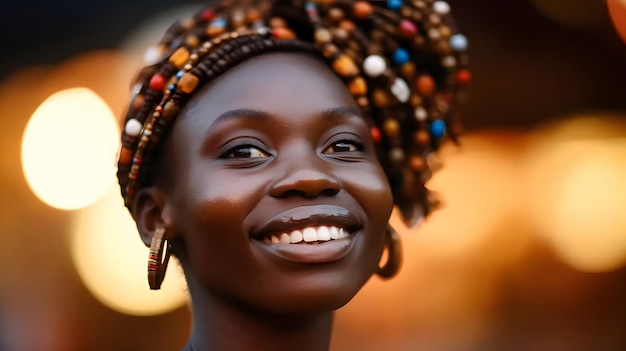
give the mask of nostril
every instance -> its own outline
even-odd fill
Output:
[[[320,196],[335,196],[340,190],[340,184],[329,174],[308,170],[301,170],[290,174],[276,182],[272,187],[270,193],[272,196],[281,198],[286,197],[301,197],[312,198]]]

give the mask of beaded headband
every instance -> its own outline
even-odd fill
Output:
[[[125,120],[118,166],[118,179],[126,206],[130,209],[137,190],[148,183],[155,150],[170,129],[182,107],[199,88],[239,63],[251,57],[274,51],[305,52],[322,57],[345,83],[371,128],[371,136],[376,145],[379,160],[390,182],[394,200],[407,224],[412,226],[422,216],[427,215],[437,204],[436,197],[424,186],[436,167],[434,153],[445,138],[455,140],[461,126],[456,108],[461,97],[460,89],[470,81],[471,76],[467,68],[467,38],[458,33],[446,1],[420,0],[374,0],[364,1],[342,0],[280,0],[271,2],[266,0],[226,0],[170,27],[158,45],[149,49],[144,56],[147,66],[141,71],[136,81],[134,95]]]

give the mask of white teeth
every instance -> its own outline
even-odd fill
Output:
[[[303,239],[303,233],[297,229],[290,234],[290,243],[297,243],[302,241]]]
[[[289,244],[291,241],[291,236],[288,234],[284,233],[280,235],[280,243],[287,244]]]
[[[299,230],[295,230],[290,233],[283,233],[279,235],[274,235],[264,238],[264,242],[268,244],[291,244],[299,243],[303,241],[309,243],[321,241],[327,241],[346,238],[350,235],[344,229],[333,226],[321,226],[319,227],[309,227]]]
[[[318,240],[318,237],[317,232],[314,228],[310,227],[308,227],[303,230],[303,238],[305,242],[313,242]]]
[[[338,233],[338,228],[333,226],[334,227],[330,227],[329,234],[330,232],[330,238],[333,239],[337,239],[339,238]]]
[[[319,241],[328,241],[331,239],[330,235],[330,231],[328,227],[322,226],[318,228],[317,232],[317,236]]]

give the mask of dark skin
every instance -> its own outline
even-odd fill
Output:
[[[272,351],[289,350],[316,351],[328,350],[332,325],[332,313],[351,299],[376,270],[383,250],[385,229],[393,206],[389,185],[377,159],[367,126],[345,86],[326,65],[316,58],[294,53],[273,53],[255,57],[233,68],[197,93],[181,113],[162,151],[158,176],[154,186],[140,189],[132,209],[143,239],[148,246],[156,228],[163,227],[184,270],[192,299],[194,324],[186,350]],[[314,229],[321,233],[320,227],[342,229],[346,237],[333,240],[320,239],[307,243],[271,243],[272,237],[294,238],[294,232]]]

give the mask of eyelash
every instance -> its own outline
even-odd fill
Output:
[[[270,153],[255,145],[249,144],[241,144],[230,147],[224,152],[220,156],[220,158],[225,159],[251,159],[271,157]],[[237,156],[237,152],[241,152],[245,149],[245,154],[251,154],[247,157],[241,155]],[[263,154],[259,156],[252,156],[253,152],[250,150],[255,150],[261,154]]]
[[[345,137],[341,139],[333,142],[326,148],[324,150],[322,153],[327,154],[327,150],[339,144],[348,144],[355,147],[355,150],[340,151],[336,151],[333,153],[355,152],[360,152],[364,151],[364,144],[355,139]]]

